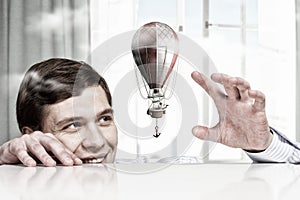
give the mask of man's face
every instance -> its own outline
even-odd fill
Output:
[[[109,104],[105,93],[101,86],[89,87],[83,90],[81,95],[70,98],[63,101],[46,107],[43,128],[43,132],[47,133],[48,132],[53,134],[70,150],[76,155],[83,160],[84,163],[109,163],[114,161],[117,143],[117,130],[113,120],[113,114],[111,106]]]

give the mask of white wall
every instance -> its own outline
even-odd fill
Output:
[[[265,0],[263,1],[258,1],[258,29],[259,47],[255,56],[253,59],[256,59],[256,64],[253,64],[247,68],[247,77],[252,84],[253,88],[258,89],[264,92],[266,96],[266,107],[270,125],[280,130],[291,139],[295,139],[295,133],[296,127],[295,123],[296,111],[296,74],[296,54],[295,1],[291,0],[281,1],[283,0]]]

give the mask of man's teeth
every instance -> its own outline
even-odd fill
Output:
[[[86,163],[99,163],[103,161],[105,159],[103,158],[99,158],[95,159],[89,159],[83,161]]]

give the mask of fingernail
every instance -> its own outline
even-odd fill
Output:
[[[45,163],[46,163],[47,166],[55,166],[56,164],[57,163],[53,160],[49,158],[47,158]]]
[[[65,163],[68,164],[72,165],[73,164],[73,160],[71,158],[67,157],[65,160]]]
[[[195,136],[197,136],[199,132],[199,129],[196,127],[195,126],[192,130],[192,134]]]
[[[26,166],[32,167],[36,166],[36,162],[32,160],[30,160],[26,162]]]
[[[79,165],[83,164],[82,160],[78,158],[75,158],[75,161],[77,165]]]

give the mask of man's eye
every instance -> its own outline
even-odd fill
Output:
[[[105,125],[103,126],[108,125],[113,121],[113,118],[110,116],[104,116],[100,118],[99,121],[100,125]]]
[[[82,126],[83,125],[79,122],[74,122],[70,124],[65,127],[64,129],[69,129],[74,130],[75,129],[76,130]]]

